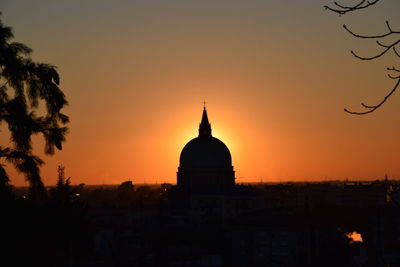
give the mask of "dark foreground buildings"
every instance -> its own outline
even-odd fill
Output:
[[[341,266],[400,266],[400,230],[399,184],[387,181],[365,182],[288,183],[282,184],[236,185],[230,150],[219,140],[213,137],[206,110],[204,108],[199,130],[199,136],[188,142],[181,152],[176,186],[165,185],[155,188],[139,188],[132,191],[125,200],[111,205],[109,201],[91,210],[96,213],[89,216],[97,226],[96,239],[96,266],[163,266]],[[361,233],[363,241],[351,240],[351,233]]]
[[[218,266],[260,266],[400,266],[400,183],[386,179],[372,182],[356,182],[342,181],[318,183],[293,183],[236,185],[231,156],[228,148],[219,140],[212,136],[206,110],[204,109],[198,137],[190,141],[182,150],[177,176],[178,185],[136,186],[128,181],[118,187],[88,188],[82,187],[73,194],[72,203],[84,205],[86,225],[74,229],[87,229],[85,241],[91,244],[78,249],[81,253],[70,253],[82,241],[69,239],[77,230],[69,230],[62,243],[66,243],[62,259],[54,255],[50,259],[57,266]],[[61,215],[66,208],[72,214],[70,207],[63,200]],[[72,220],[65,225],[57,225],[57,229],[73,225],[76,221]],[[361,234],[362,240],[352,237]]]

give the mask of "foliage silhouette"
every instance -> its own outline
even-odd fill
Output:
[[[67,103],[64,93],[59,88],[60,79],[55,66],[35,62],[29,57],[33,50],[21,43],[12,41],[14,36],[11,28],[3,25],[0,18],[0,123],[4,122],[9,128],[11,147],[0,146],[0,158],[13,165],[17,171],[23,173],[30,184],[30,198],[43,198],[46,193],[40,174],[40,167],[44,162],[32,153],[32,144],[31,137],[36,134],[41,134],[45,140],[44,153],[50,155],[54,154],[56,148],[61,150],[68,128],[64,126],[69,122],[69,117],[60,112]],[[0,165],[1,179],[8,182],[9,180],[3,165]],[[44,110],[43,114],[38,114],[40,110]]]
[[[65,178],[65,167],[63,166],[58,166],[58,178],[56,186],[51,189],[50,192],[50,200],[53,202],[57,203],[57,205],[68,205],[71,203],[75,203],[79,197],[80,195],[81,194],[77,192],[82,190],[82,185],[76,186],[71,186],[70,181],[71,177]]]
[[[383,49],[381,52],[377,52],[374,56],[361,56],[355,52],[351,51],[352,55],[357,58],[361,60],[373,60],[381,57],[391,51],[392,51],[394,55],[400,58],[400,53],[397,47],[400,43],[400,37],[396,37],[400,35],[400,31],[393,30],[388,21],[386,21],[386,25],[388,29],[387,32],[380,34],[366,35],[356,34],[345,25],[343,25],[344,28],[348,33],[357,38],[366,39],[374,39],[376,43],[379,47]],[[387,74],[390,79],[396,80],[395,84],[392,89],[388,92],[378,104],[372,105],[368,105],[364,103],[361,103],[362,107],[367,110],[359,112],[355,111],[351,111],[345,108],[344,111],[351,114],[360,115],[371,113],[380,108],[397,89],[400,84],[400,68],[392,66],[393,67],[387,67],[387,70],[391,73]],[[368,0],[360,0],[358,3],[350,5],[344,5],[334,1],[334,6],[323,6],[327,9],[340,15],[344,15],[351,12],[360,10],[371,6],[377,4],[381,0],[366,1]],[[393,40],[387,40],[387,37],[392,38],[396,38]]]
[[[62,267],[67,266],[77,266],[73,263],[80,262],[85,262],[86,259],[91,256],[92,247],[91,243],[92,237],[92,229],[87,219],[87,209],[83,202],[76,196],[76,192],[81,189],[80,186],[71,186],[64,176],[64,167],[59,167],[59,181],[56,186],[51,189],[49,196],[42,201],[37,201],[21,197],[16,197],[12,191],[12,197],[7,197],[0,185],[0,229],[2,252],[2,257],[0,261],[0,266],[38,266],[49,267],[58,266]]]

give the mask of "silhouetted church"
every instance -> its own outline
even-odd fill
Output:
[[[235,183],[235,174],[233,169],[231,155],[229,149],[222,141],[212,136],[211,126],[208,119],[206,108],[204,106],[201,122],[199,126],[199,136],[188,142],[184,147],[180,155],[180,166],[178,167],[177,178],[177,183],[178,187],[185,190],[194,191],[205,189],[226,189],[232,187]]]

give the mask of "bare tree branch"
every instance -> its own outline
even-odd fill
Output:
[[[400,43],[400,39],[389,45],[384,45],[378,42],[377,43],[381,46],[385,47],[387,48],[380,53],[374,56],[368,57],[363,57],[358,55],[353,51],[350,52],[357,58],[363,60],[370,60],[378,58],[382,56],[391,49],[391,48],[395,48],[396,45]],[[397,55],[397,51],[394,49],[394,50]]]
[[[361,60],[373,60],[381,57],[386,54],[389,50],[393,50],[395,55],[400,58],[400,54],[396,47],[396,46],[400,44],[400,38],[396,38],[391,44],[387,44],[387,42],[383,42],[384,38],[400,34],[400,31],[394,31],[390,25],[388,21],[385,21],[387,28],[387,32],[380,34],[368,35],[364,35],[358,34],[349,29],[346,25],[342,25],[344,29],[353,36],[357,38],[368,39],[377,39],[376,44],[380,47],[384,48],[382,51],[373,56],[367,57],[361,56],[351,50],[352,55]],[[328,6],[324,6],[325,9],[336,13],[340,15],[343,15],[349,12],[356,11],[362,9],[367,8],[379,2],[381,0],[359,0],[358,4],[350,5],[344,5],[334,1],[334,7]],[[344,111],[351,114],[360,115],[368,114],[373,112],[384,104],[391,95],[396,91],[399,86],[400,82],[400,75],[394,75],[389,72],[388,77],[391,79],[397,80],[396,84],[392,89],[382,100],[382,101],[375,105],[368,105],[361,103],[362,107],[368,110],[361,112],[348,111],[350,110],[344,108]],[[387,70],[399,73],[400,70],[394,67],[387,68]]]
[[[386,48],[389,46],[382,43],[378,40],[376,42],[378,45],[383,47]]]
[[[388,66],[387,70],[393,71],[400,72],[400,70],[398,69],[393,66],[394,67],[389,68]]]
[[[388,74],[388,77],[392,79],[396,79],[400,78],[400,74],[399,76],[393,76],[390,74]],[[400,70],[395,68],[396,67],[391,67],[393,68],[387,68],[387,70],[391,70],[396,72],[400,72]]]
[[[393,76],[390,74],[388,74],[388,77],[392,79],[398,79],[400,76]]]
[[[388,21],[385,21],[386,24],[390,32],[394,32],[393,31],[390,26]]]
[[[345,112],[352,114],[358,115],[362,115],[374,112],[377,109],[383,105],[392,94],[396,91],[399,86],[400,82],[400,76],[396,76],[398,77],[393,77],[393,79],[397,79],[397,81],[395,85],[391,91],[385,96],[381,102],[376,105],[367,105],[363,103],[361,103],[362,106],[369,110],[362,112],[355,112],[344,109]],[[395,70],[398,71],[400,70]]]
[[[334,2],[334,5],[337,7],[324,6],[325,9],[336,13],[340,15],[343,15],[349,12],[354,11],[355,11],[366,8],[370,6],[374,5],[380,1],[381,0],[366,1],[368,0],[361,0],[359,3],[352,6],[347,6],[337,3],[339,2]]]
[[[398,40],[389,45],[384,44],[380,41],[382,40],[377,40],[376,43],[380,46],[385,48],[382,52],[374,56],[368,57],[364,57],[360,56],[353,51],[350,52],[357,58],[363,60],[373,60],[373,59],[381,57],[383,55],[391,49],[393,49],[394,53],[398,56],[400,57],[400,55],[397,51],[396,49],[396,45],[400,43],[400,39],[398,39]],[[374,35],[363,35],[357,34],[352,31],[345,25],[343,25],[344,29],[348,32],[355,37],[360,38],[367,39],[381,39],[389,36],[395,34],[400,34],[400,31],[393,31],[388,21],[386,21],[386,24],[389,31],[387,33]]]
[[[347,31],[352,35],[355,37],[359,38],[370,39],[374,39],[383,38],[389,36],[393,34],[400,34],[400,31],[393,31],[390,26],[388,21],[386,21],[386,23],[388,27],[389,31],[388,32],[383,34],[369,35],[363,35],[357,34],[352,31],[345,25],[343,25],[343,28]]]
[[[366,0],[363,0],[356,5],[352,7],[342,5],[337,2],[334,2],[335,5],[340,8],[345,9],[354,9],[359,8],[362,4],[366,2]]]
[[[397,80],[396,84],[390,92],[385,96],[381,102],[376,105],[367,105],[361,102],[361,105],[368,111],[360,112],[355,112],[344,109],[344,111],[351,114],[360,115],[368,114],[373,112],[384,104],[391,95],[396,91],[399,86],[400,82],[400,75],[395,76],[389,73],[388,76],[389,78]],[[399,52],[397,51],[396,46],[400,43],[400,39],[399,39],[391,44],[387,45],[382,43],[381,40],[377,40],[376,42],[380,47],[386,48],[381,52],[374,56],[368,57],[364,57],[360,56],[353,51],[350,52],[357,58],[363,60],[372,60],[378,58],[382,56],[392,49],[395,55],[400,56]],[[386,33],[378,35],[362,35],[352,32],[346,25],[342,25],[349,33],[355,37],[359,38],[368,39],[381,39],[395,34],[400,34],[400,31],[393,31],[388,21],[385,22],[389,31]],[[390,71],[400,72],[400,70],[394,67],[390,68],[386,69]]]
[[[393,50],[395,54],[399,57],[400,57],[400,53],[396,50],[396,47],[393,47]]]

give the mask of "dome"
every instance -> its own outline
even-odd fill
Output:
[[[231,154],[227,146],[223,142],[216,138],[211,136],[200,136],[193,139],[186,144],[181,153],[180,158],[180,166],[188,168],[224,168],[232,166]]]
[[[227,146],[220,140],[212,136],[211,125],[210,125],[205,107],[204,108],[202,118],[199,128],[199,136],[188,142],[184,147],[180,155],[180,166],[178,167],[177,178],[177,183],[180,188],[194,192],[195,191],[213,188],[229,188],[235,184],[234,170],[233,169],[231,155]]]

